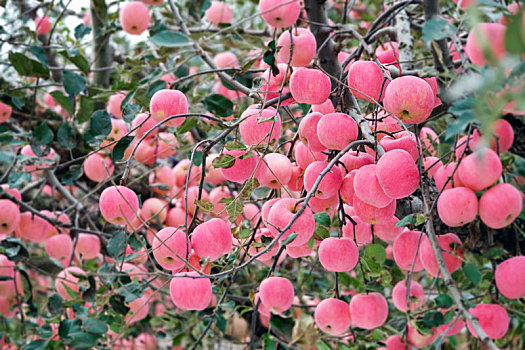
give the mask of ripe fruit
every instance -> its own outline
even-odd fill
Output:
[[[258,157],[255,153],[251,152],[252,155],[249,157],[243,157],[248,151],[234,150],[230,151],[224,150],[224,154],[230,155],[236,158],[233,166],[228,168],[221,168],[222,173],[225,179],[229,181],[235,182],[242,183],[253,175],[258,162]]]
[[[182,274],[178,274],[170,281],[170,295],[172,300],[176,307],[186,310],[203,310],[210,304],[212,297],[212,285],[210,279],[206,278],[199,278],[185,277],[188,276],[200,276],[197,272],[193,271],[191,272]]]
[[[457,167],[457,163],[450,163],[446,165],[439,167],[436,171],[434,175],[434,179],[436,184],[437,190],[440,191],[443,187],[443,185],[445,189],[450,189],[454,187],[462,187],[463,185],[459,177],[458,171],[453,170]],[[444,186],[446,182],[453,172],[454,172],[451,180],[447,182],[446,186]]]
[[[407,308],[407,282],[403,280],[398,282],[394,287],[392,291],[392,300],[395,307],[402,312],[406,312]],[[422,286],[417,282],[412,280],[410,283],[410,297],[409,306],[410,310],[416,310],[424,304],[424,290]]]
[[[147,7],[141,2],[136,1],[132,1],[125,4],[120,10],[119,16],[122,27],[127,33],[134,35],[139,35],[143,33],[149,26],[150,22],[150,16]]]
[[[385,91],[384,106],[387,111],[397,116],[402,121],[409,124],[417,124],[422,122],[429,117],[434,107],[434,95],[432,89],[429,84],[420,78],[412,76],[402,76],[391,81]]]
[[[60,272],[56,277],[55,282],[55,288],[57,292],[60,296],[66,300],[74,299],[67,290],[70,289],[74,292],[79,293],[80,289],[80,285],[79,282],[82,277],[86,278],[86,273],[82,269],[78,267],[68,267]]]
[[[16,231],[18,235],[27,240],[32,242],[37,243],[43,242],[46,238],[49,231],[51,225],[44,219],[29,212],[25,212],[20,215],[20,220]]]
[[[525,270],[525,256],[516,256],[504,261],[498,265],[495,271],[495,281],[498,289],[501,294],[510,299],[518,299],[525,296],[525,274],[516,272]]]
[[[121,105],[123,101],[126,97],[126,93],[121,92],[117,92],[109,97],[107,104],[107,108],[108,112],[109,113],[113,116],[120,119],[122,118],[122,114]]]
[[[307,145],[302,142],[299,142],[295,144],[294,154],[297,164],[303,169],[307,169],[308,165],[315,161],[323,161],[327,159],[327,155],[321,152],[317,152],[310,149]]]
[[[411,270],[415,272],[423,270],[423,266],[421,262],[421,255],[420,246],[418,250],[418,242],[421,243],[423,237],[421,231],[405,231],[398,236],[394,242],[393,247],[393,253],[394,259],[399,268],[403,270],[409,271]],[[417,251],[417,257],[415,256]]]
[[[349,143],[356,140],[358,135],[358,127],[353,118],[346,114],[342,113],[331,113],[323,116],[319,121],[317,125],[317,133],[319,140],[326,148],[340,150],[344,149]]]
[[[342,183],[342,178],[340,170],[336,167],[332,167],[324,176],[316,189],[315,196],[322,199],[326,199],[336,195]],[[313,187],[321,172],[325,170],[328,164],[321,161],[317,161],[310,164],[306,169],[304,175],[304,187],[309,192]]]
[[[414,192],[419,185],[420,180],[419,171],[411,155],[406,151],[399,149],[395,149],[385,153],[379,160],[375,168],[378,182],[386,195],[391,198],[398,199],[406,197]]]
[[[209,257],[210,261],[215,261],[231,250],[233,242],[232,234],[230,228],[226,222],[218,218],[214,218],[197,226],[194,230],[191,236],[192,247],[200,258]]]
[[[361,220],[358,216],[352,215],[353,213],[348,210],[349,207],[345,206],[345,212],[350,215],[352,219],[356,222],[356,226],[348,219],[343,226],[343,236],[348,238],[355,242],[359,246],[365,245],[371,243],[373,238],[372,236],[371,225]]]
[[[384,65],[395,63],[399,61],[399,49],[398,51],[399,44],[396,42],[386,42],[376,48],[375,53],[379,61]],[[398,67],[398,64],[393,65]]]
[[[490,339],[500,339],[506,334],[508,329],[510,320],[506,310],[501,306],[497,304],[487,304],[481,303],[472,308],[469,309],[470,313],[477,318],[480,325]],[[468,320],[467,322],[467,326],[470,332],[474,337],[479,338],[479,337]]]
[[[34,21],[35,21],[36,31],[37,35],[46,35],[51,29],[51,25],[48,16],[42,16],[44,17],[37,16]]]
[[[290,90],[293,97],[298,103],[317,104],[322,104],[329,98],[331,90],[331,82],[329,77],[319,70],[306,68],[297,68],[292,74],[290,78]]]
[[[347,204],[349,205],[353,205],[353,199],[355,195],[354,184],[354,178],[357,172],[357,170],[352,170],[351,172],[346,175],[343,179],[342,185],[341,186],[339,192],[343,201]]]
[[[498,119],[493,125],[493,133],[498,137],[492,136],[490,140],[490,148],[500,154],[507,152],[512,146],[514,139],[514,131],[510,123],[504,119]]]
[[[244,142],[249,146],[260,144],[266,144],[268,141],[268,137],[271,131],[270,141],[279,139],[281,132],[281,120],[279,114],[275,109],[270,107],[263,110],[250,107],[244,111],[240,118],[244,119],[239,126],[239,131]]]
[[[385,90],[390,81],[386,79],[381,69],[376,62],[368,61],[355,61],[350,67],[348,71],[348,83],[352,93],[356,98],[374,103],[380,102],[383,98],[385,94]]]
[[[501,183],[489,189],[481,196],[479,204],[479,214],[482,221],[490,228],[499,229],[507,226],[513,222],[521,213],[523,202],[523,197],[521,192],[513,186],[505,183]]]
[[[370,154],[363,152],[349,151],[343,155],[340,160],[345,166],[339,165],[339,166],[343,174],[347,174],[353,171],[358,169],[363,166],[369,164],[375,164],[375,159]]]
[[[316,324],[323,332],[336,336],[344,333],[349,327],[351,323],[351,318],[349,305],[343,301],[335,298],[330,298],[322,301],[318,304],[315,310],[314,316]]]
[[[237,56],[232,52],[226,51],[227,52],[222,52],[217,54],[214,58],[214,62],[218,69],[219,68],[231,68],[239,66],[239,64]]]
[[[475,191],[480,191],[492,185],[501,177],[502,171],[502,166],[500,158],[496,152],[488,148],[484,148],[469,155],[464,158],[459,165],[457,172],[462,183],[466,186]]]
[[[294,288],[292,284],[288,279],[281,277],[269,277],[262,281],[259,287],[259,295],[262,304],[271,311],[278,313],[282,313],[287,310],[292,306],[294,298]]]
[[[56,235],[47,239],[45,247],[46,253],[51,257],[59,261],[63,266],[67,266],[71,257],[73,253],[73,242],[70,236],[66,234],[59,234],[61,235]]]
[[[280,48],[277,54],[277,58],[278,62],[288,64],[289,61],[292,67],[305,67],[315,58],[316,52],[316,40],[311,31],[305,28],[294,28],[292,31],[293,39],[291,40],[289,31],[284,31],[280,36],[277,42],[277,46]],[[293,40],[293,49],[292,58],[290,62],[290,49],[292,40]],[[317,104],[324,103],[322,102]]]
[[[5,122],[10,118],[12,111],[12,107],[4,103],[0,102],[0,124]]]
[[[206,10],[205,15],[206,20],[211,23],[215,26],[219,26],[220,23],[230,23],[233,17],[232,11],[226,3],[222,1],[211,1],[211,6]]]
[[[402,227],[396,227],[396,223],[400,220],[395,217],[391,218],[393,219],[387,221],[383,223],[377,224],[374,225],[374,234],[379,238],[384,241],[389,243],[393,243],[398,236],[403,232],[404,228]]]
[[[152,251],[155,259],[165,270],[179,271],[186,264],[180,259],[186,257],[187,250],[191,252],[191,242],[189,242],[189,246],[187,249],[187,238],[184,232],[173,227],[167,227],[157,232],[157,233],[152,243]]]
[[[437,236],[438,242],[443,251],[443,256],[447,270],[451,273],[460,268],[462,264],[463,252],[461,247],[462,243],[458,236],[452,233],[449,233]],[[429,274],[434,277],[438,277],[439,269],[430,241],[425,235],[422,239],[420,249],[420,259],[424,267]]]
[[[19,206],[10,200],[6,199],[0,199],[0,234],[9,234],[17,229],[20,221],[20,211]]]
[[[95,182],[104,182],[110,178],[114,171],[114,166],[112,162],[110,157],[106,157],[103,152],[97,152],[88,156],[85,161],[83,165],[84,170],[84,174],[91,180]]]
[[[156,92],[152,97],[150,101],[150,112],[152,117],[156,122],[160,122],[171,116],[187,114],[188,112],[188,102],[186,96],[181,91],[175,90],[163,89]],[[175,127],[180,126],[184,121],[186,117],[178,117],[180,118],[175,118],[165,123],[165,125]]]
[[[298,131],[300,140],[312,150],[312,151],[319,152],[326,150],[326,148],[319,140],[317,133],[317,125],[324,114],[314,112],[313,113],[307,114],[300,122]]]
[[[470,60],[475,64],[482,65],[489,63],[488,59],[491,57],[497,60],[501,60],[506,54],[504,39],[506,27],[501,24],[497,23],[479,23],[471,29],[467,38],[467,42],[465,46],[465,53]],[[490,56],[485,56],[485,53],[483,49],[483,45],[487,45]]]
[[[353,181],[354,185],[355,197],[368,204],[379,208],[383,208],[389,205],[393,201],[392,197],[386,195],[378,180],[376,173],[376,164],[369,164],[371,165],[366,165],[358,169]]]
[[[152,128],[158,123],[147,113],[140,113],[132,122],[132,127],[135,131],[135,137],[140,138],[148,131],[150,131],[147,138],[155,136],[159,130],[158,128],[154,129]]]
[[[352,297],[350,304],[350,313],[352,318],[352,322],[354,326],[365,329],[373,329],[379,327],[384,324],[388,316],[388,304],[384,296],[376,292],[365,294],[358,294]]]
[[[355,213],[359,218],[365,222],[372,224],[384,223],[390,221],[394,216],[396,208],[396,202],[394,199],[390,204],[383,208],[378,208],[368,204],[362,201],[356,196],[354,196],[354,201],[353,201]]]
[[[334,237],[330,237],[323,240],[319,246],[318,255],[322,266],[328,271],[342,272],[351,271],[357,264],[359,257],[359,251],[355,243],[350,239],[345,237],[341,238]]]
[[[143,221],[147,223],[154,223],[161,224],[165,222],[167,217],[167,204],[165,201],[158,198],[151,197],[145,200],[140,211],[140,216]]]
[[[278,233],[278,229],[280,230],[287,226],[291,219],[296,215],[302,204],[297,202],[297,200],[292,198],[282,198],[274,203],[269,211],[267,220],[270,233],[275,237]],[[294,240],[287,245],[294,247],[305,245],[312,236],[315,228],[315,220],[312,212],[310,208],[306,207],[305,210],[297,219],[293,224],[290,229],[285,232],[280,239],[281,242],[286,239],[292,233],[297,232],[298,234]]]
[[[113,186],[105,189],[102,193],[99,200],[99,205],[101,213],[105,220],[116,225],[124,225],[133,221],[139,208],[138,198],[134,191],[124,186]]]
[[[261,17],[270,25],[276,28],[288,27],[294,24],[297,20],[299,16],[301,10],[301,6],[299,0],[295,1],[288,1],[284,2],[281,0],[259,0],[259,12],[261,13]]]
[[[465,187],[458,187],[443,191],[438,199],[437,206],[438,214],[443,223],[451,227],[459,227],[471,222],[476,218],[478,210],[478,201],[475,193],[471,190]]]
[[[83,259],[93,259],[97,257],[100,253],[101,246],[99,237],[95,235],[89,234],[79,233],[77,239],[75,250],[76,254],[81,254]]]
[[[264,156],[256,172],[256,176],[262,185],[271,188],[278,189],[288,184],[292,176],[292,165],[289,159],[285,155],[278,153],[269,153]]]

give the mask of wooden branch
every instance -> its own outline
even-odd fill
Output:
[[[108,23],[107,10],[107,6],[105,0],[90,0],[91,21],[93,30],[93,48],[94,56],[92,64],[92,68],[94,69],[92,81],[94,85],[97,85],[107,89],[110,85],[110,76],[109,71],[100,69],[111,66],[112,60],[111,48],[109,42],[110,34],[105,30]]]

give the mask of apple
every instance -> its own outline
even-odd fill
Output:
[[[379,208],[383,208],[389,205],[393,200],[393,198],[387,195],[379,183],[376,171],[377,166],[374,164],[369,164],[358,169],[353,180],[355,195],[355,197],[368,204]],[[384,171],[380,173],[384,175]]]
[[[325,114],[319,121],[317,125],[317,132],[318,138],[322,145],[330,149],[342,150],[350,143],[356,140],[358,135],[358,126],[354,119],[347,114],[341,113],[332,113],[328,114]]]
[[[407,282],[403,280],[398,282],[394,287],[392,291],[392,300],[394,305],[398,310],[402,312],[406,312],[407,308]],[[410,310],[415,310],[423,306],[424,302],[424,290],[422,286],[417,282],[412,280],[410,283],[410,297],[409,306]]]
[[[398,235],[393,244],[393,253],[394,259],[399,268],[406,271],[411,271],[417,272],[423,270],[423,265],[421,261],[421,253],[420,246],[418,247],[418,241],[420,245],[423,239],[421,231],[406,231]]]
[[[243,112],[240,118],[243,120],[239,126],[239,131],[244,142],[249,146],[260,144],[266,144],[268,141],[268,137],[270,134],[270,141],[279,139],[281,132],[281,120],[279,114],[274,108],[270,107],[263,110],[250,107]]]
[[[506,27],[504,25],[497,23],[479,23],[470,30],[465,47],[465,54],[474,64],[483,65],[487,64],[491,58],[498,61],[504,58],[506,54],[505,45],[505,39],[504,41]],[[488,49],[486,54],[483,47],[486,45]]]
[[[280,314],[287,310],[292,306],[294,298],[294,288],[292,283],[288,279],[281,277],[269,277],[262,281],[259,287],[259,296],[262,304],[272,312],[275,312]]]
[[[418,124],[426,120],[430,115],[434,107],[434,94],[429,84],[423,79],[413,76],[401,76],[391,81],[389,85],[386,87],[384,99],[384,106],[386,110],[396,116],[405,123],[410,124]]]
[[[302,68],[295,69],[290,78],[290,89],[292,96],[298,103],[317,104],[322,104],[329,98],[331,91],[331,80],[326,74],[319,70],[300,67]]]
[[[115,225],[124,225],[132,221],[135,216],[137,215],[139,202],[136,193],[132,190],[123,186],[112,186],[105,189],[102,193],[99,199],[99,205],[101,213],[105,220]]]
[[[210,279],[206,278],[192,278],[200,275],[197,272],[193,271],[188,273],[178,274],[170,281],[170,295],[172,300],[176,307],[185,310],[204,310],[210,304],[212,297],[212,285]]]
[[[10,200],[6,199],[0,199],[0,234],[10,234],[18,228],[21,218],[19,206]]]
[[[188,113],[188,102],[186,96],[181,91],[177,90],[162,89],[154,93],[150,101],[150,112],[154,121],[161,122],[170,116],[183,115]],[[185,121],[185,117],[180,117],[169,120],[165,125],[175,127],[180,126]]]
[[[206,20],[215,26],[218,27],[220,23],[230,23],[233,17],[233,13],[229,6],[225,2],[221,1],[211,1],[210,7],[205,11],[204,15]]]
[[[508,259],[499,264],[496,269],[494,275],[497,288],[500,293],[507,298],[512,299],[519,299],[525,297],[525,275],[521,273],[516,272],[521,271],[525,268],[525,256],[517,256]]]
[[[302,204],[297,202],[297,200],[292,198],[282,198],[275,202],[271,207],[268,213],[267,226],[273,236],[276,237],[280,230],[284,229],[302,206]],[[297,247],[307,243],[312,236],[315,228],[315,221],[313,213],[307,206],[303,212],[286,232],[281,236],[280,241],[285,240],[290,235],[295,232],[299,235],[291,242],[288,245]]]
[[[263,20],[273,27],[278,28],[282,28],[292,26],[298,20],[301,9],[300,0],[283,2],[282,0],[259,0],[259,11]]]
[[[391,198],[398,199],[406,197],[413,193],[418,188],[420,180],[419,170],[412,157],[409,153],[401,149],[395,149],[387,152],[380,158],[375,167],[376,171],[377,180],[383,190],[385,195]],[[374,165],[368,165],[357,171],[359,172],[366,167],[371,167]]]
[[[335,298],[329,298],[322,301],[316,306],[314,316],[317,327],[321,329],[324,332],[336,336],[340,335],[347,331],[351,323],[351,318],[349,305],[343,301]]]
[[[452,273],[461,267],[463,259],[462,243],[459,237],[451,232],[446,234],[437,236],[438,242],[443,252],[443,257],[448,271]],[[433,277],[437,277],[439,273],[439,268],[430,241],[425,235],[421,240],[420,251],[420,259],[426,271]]]
[[[369,102],[376,103],[380,102],[383,98],[385,94],[385,90],[389,84],[389,80],[384,76],[383,72],[377,63],[372,61],[355,61],[350,67],[348,71],[348,85],[353,95],[358,99],[364,100]],[[386,75],[390,76],[387,70]]]
[[[478,200],[475,193],[471,190],[465,187],[458,187],[456,188],[448,189],[442,192],[437,202],[437,209],[440,219],[447,225],[451,227],[459,227],[471,222],[476,218],[478,210]]]
[[[291,31],[292,35],[292,39],[290,36],[290,31],[285,31],[278,37],[277,46],[280,47],[276,57],[278,62],[288,64],[289,61],[292,67],[306,67],[315,58],[317,46],[315,37],[309,29],[297,27]],[[290,60],[290,51],[293,40],[293,51],[291,61]],[[321,104],[327,100],[324,101],[316,104]]]
[[[36,16],[34,22],[35,20],[36,31],[37,35],[44,35],[48,34],[51,29],[51,26],[50,21],[48,16]]]
[[[114,166],[110,157],[106,156],[103,152],[100,151],[95,153],[90,154],[86,159],[83,164],[84,174],[91,180],[95,182],[104,182],[109,179],[112,175],[114,171]]]
[[[351,271],[356,265],[359,259],[359,251],[356,244],[350,239],[345,237],[341,238],[334,237],[330,237],[323,240],[319,246],[318,254],[321,265],[328,271],[343,272]]]
[[[124,6],[120,9],[119,16],[122,27],[127,33],[134,35],[139,35],[143,33],[149,26],[150,22],[150,16],[147,8],[142,2],[136,1],[132,1],[124,4]]]
[[[469,312],[478,319],[479,324],[490,339],[499,339],[505,336],[508,330],[510,321],[507,311],[501,305],[481,303],[469,309]],[[479,338],[479,336],[471,325],[467,320],[467,327],[469,331],[474,337]]]
[[[341,171],[336,167],[332,167],[324,176],[320,182],[315,192],[315,196],[322,199],[326,199],[336,195],[342,183],[342,178]],[[314,161],[306,169],[304,175],[304,187],[309,192],[313,187],[319,176],[327,167],[328,163],[320,161]]]
[[[10,117],[12,113],[12,107],[2,102],[0,102],[0,124],[6,122]]]
[[[214,218],[197,226],[192,233],[191,238],[192,247],[200,258],[208,257],[212,261],[218,260],[222,256],[230,252],[233,244],[233,237],[229,225],[224,221],[218,218]]]
[[[497,153],[489,148],[484,148],[473,153],[465,157],[458,166],[457,172],[462,183],[467,187],[475,191],[480,191],[487,188],[495,183],[502,176],[502,163]]]
[[[355,327],[371,330],[379,327],[384,324],[388,316],[388,304],[385,298],[382,294],[376,292],[372,292],[367,294],[358,294],[353,296],[350,301],[350,313],[352,318],[352,322]]]
[[[519,216],[522,210],[523,200],[523,194],[512,185],[506,183],[502,183],[492,187],[481,196],[479,203],[479,214],[482,221],[489,227],[495,229],[500,229],[509,225]]]
[[[185,262],[180,258],[185,258],[187,250],[191,252],[191,241],[187,249],[187,237],[184,232],[174,227],[166,227],[159,231],[158,231],[152,243],[152,249],[153,255],[158,264],[167,270],[177,271],[185,266]]]
[[[54,284],[57,292],[63,299],[68,300],[74,299],[67,290],[70,289],[74,292],[79,293],[80,289],[80,285],[79,282],[81,278],[86,278],[87,276],[84,270],[75,266],[71,266],[73,267],[68,267],[61,271],[56,277]]]

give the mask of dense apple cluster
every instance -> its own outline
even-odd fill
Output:
[[[258,10],[263,20],[274,29],[277,48],[274,65],[259,57],[255,93],[261,101],[249,106],[219,78],[214,84],[214,92],[236,101],[234,113],[225,122],[208,112],[206,124],[219,131],[238,131],[238,136],[201,141],[186,158],[181,145],[200,142],[190,131],[176,137],[173,130],[200,113],[189,101],[191,92],[174,89],[177,77],[169,73],[160,78],[167,83],[150,97],[149,108],[127,122],[122,111],[129,92],[120,90],[108,97],[106,109],[111,116],[109,133],[84,158],[82,169],[87,181],[100,184],[100,193],[88,211],[99,213],[102,230],[126,231],[123,257],[108,256],[109,243],[96,232],[78,230],[78,220],[69,209],[37,210],[23,200],[19,189],[3,183],[0,195],[0,236],[20,238],[36,254],[51,257],[62,269],[52,283],[32,271],[31,276],[66,301],[79,300],[92,276],[87,267],[114,264],[117,274],[128,274],[131,280],[146,285],[142,295],[127,303],[126,325],[131,325],[148,317],[153,299],[178,313],[218,306],[218,286],[224,277],[235,276],[247,259],[270,272],[246,294],[262,325],[270,329],[272,315],[299,318],[299,313],[310,312],[320,332],[346,340],[356,339],[355,331],[380,329],[395,311],[405,314],[426,308],[434,298],[429,281],[462,269],[467,254],[463,231],[457,229],[475,221],[491,232],[509,227],[522,212],[523,194],[513,181],[508,181],[505,159],[516,137],[511,124],[500,116],[489,129],[471,125],[456,141],[449,158],[439,152],[441,130],[433,122],[435,109],[443,107],[436,77],[405,75],[399,68],[399,43],[392,41],[368,48],[377,59],[351,61],[344,72],[344,86],[370,113],[359,120],[353,112],[334,104],[334,79],[316,63],[319,47],[310,28],[295,26],[304,8],[300,1],[259,0]],[[333,292],[312,296],[278,269],[285,260],[296,262],[308,257],[322,270],[365,279],[363,254],[379,245],[392,267],[400,269],[403,278],[380,290],[349,288],[340,293],[337,281]],[[449,306],[436,309],[447,321],[425,333],[410,319],[403,334],[379,333],[387,350],[425,348],[441,336],[453,336],[467,329],[475,337],[479,336],[472,324],[459,316],[452,321]],[[505,58],[504,36],[506,29],[505,15],[499,23],[482,23],[470,30],[464,51],[470,61],[481,66]],[[494,283],[499,293],[509,299],[525,298],[525,256],[515,256],[493,266]],[[436,209],[441,229],[437,238],[447,270],[440,269],[437,251],[424,228],[413,219],[423,208],[402,218],[399,202],[415,203],[424,195],[423,186],[431,188],[431,211]],[[22,273],[6,253],[0,255],[0,310],[4,317],[13,317],[21,294]],[[480,303],[468,309],[491,340],[506,336],[510,323],[509,314],[496,298],[490,303]],[[150,28],[150,10],[146,5],[161,5],[163,0],[123,2],[118,13],[123,31],[138,36]],[[25,157],[23,168],[33,180],[48,179],[59,162],[58,149],[42,155],[26,143],[13,151]],[[225,2],[213,0],[203,16],[213,26],[231,22],[235,14]],[[123,340],[111,329],[108,336],[124,349],[141,343],[148,349],[156,348],[154,337],[144,332],[132,341]],[[241,66],[234,52],[221,52],[212,59],[216,70]],[[41,189],[59,202],[65,193],[78,198],[75,186],[62,186],[59,194],[48,184]],[[36,34],[45,36],[51,29],[49,16],[35,18]],[[42,98],[47,107],[67,116],[49,90]],[[12,106],[0,102],[0,123],[14,120]],[[112,155],[127,137],[132,137],[123,151],[124,164],[113,162]],[[145,176],[150,196],[144,198],[133,184]],[[208,146],[202,166],[194,158],[197,150]],[[144,235],[144,245],[138,250],[129,241]],[[95,289],[104,288],[101,274],[94,279]],[[271,196],[258,198],[253,193],[264,188]],[[266,102],[286,95],[272,107]],[[74,319],[76,311],[68,307],[67,316]],[[365,139],[369,129],[377,143]],[[324,231],[320,230],[320,221],[328,216]],[[519,13],[519,6],[510,6],[509,11]],[[518,113],[513,103],[505,109]],[[349,56],[341,51],[340,64]],[[462,8],[472,5],[470,1],[462,1]],[[166,312],[162,306],[155,314]],[[169,164],[176,155],[176,165]]]

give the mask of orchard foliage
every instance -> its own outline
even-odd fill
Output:
[[[522,211],[525,185],[525,15],[523,2],[408,0],[395,1],[365,0],[143,0],[39,1],[0,1],[0,186],[0,342],[5,349],[190,349],[203,348],[298,349],[525,348],[525,257],[525,215]]]

